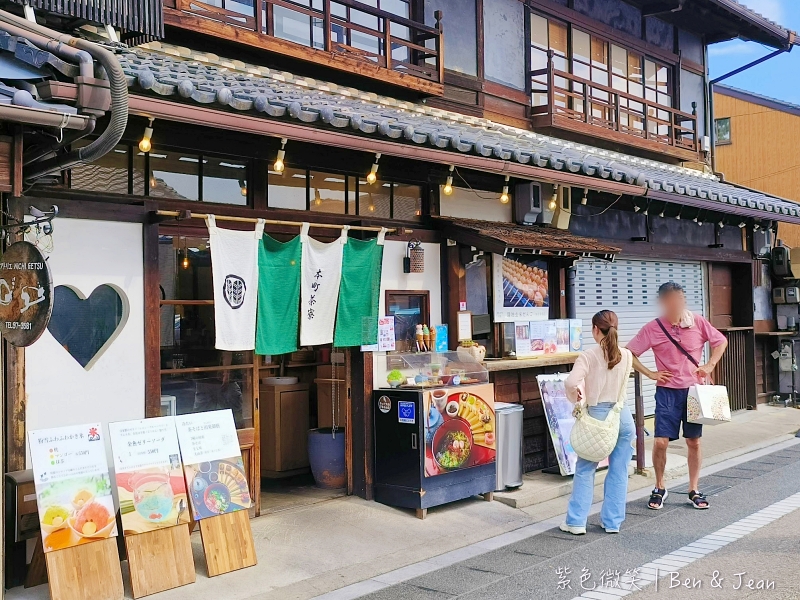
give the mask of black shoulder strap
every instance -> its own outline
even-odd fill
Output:
[[[698,361],[676,340],[673,337],[668,331],[660,319],[655,319],[661,329],[670,341],[697,367],[699,367]]]

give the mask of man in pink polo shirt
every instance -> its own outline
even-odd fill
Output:
[[[704,318],[687,310],[683,287],[673,281],[660,285],[658,296],[662,316],[645,325],[626,346],[634,356],[634,369],[656,381],[655,437],[652,456],[656,479],[656,486],[650,497],[648,508],[660,510],[667,495],[664,480],[668,443],[679,438],[681,426],[688,447],[689,489],[689,502],[694,508],[707,509],[709,504],[705,496],[699,492],[699,479],[701,467],[701,447],[702,425],[687,422],[687,403],[688,389],[699,381],[708,379],[727,348],[727,339]],[[649,371],[637,358],[651,348],[654,354],[657,372]],[[709,361],[701,365],[702,355],[706,342],[710,343],[712,350]]]

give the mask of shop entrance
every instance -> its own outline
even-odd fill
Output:
[[[255,497],[254,515],[262,515],[328,500],[346,494],[345,455],[345,429],[350,369],[349,352],[325,346],[300,349],[294,353],[277,356],[259,356],[252,351],[232,352],[216,350],[211,255],[205,230],[195,228],[190,234],[163,227],[159,237],[160,355],[161,415],[176,415],[229,408],[233,413],[250,488],[262,492]],[[323,467],[315,477],[311,467],[316,456]]]

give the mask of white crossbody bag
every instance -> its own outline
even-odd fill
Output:
[[[626,400],[627,383],[632,367],[632,353],[626,349],[621,350],[626,365],[625,374],[616,403],[603,421],[590,416],[584,402],[578,403],[573,413],[576,419],[570,435],[570,443],[573,449],[579,457],[591,462],[600,462],[609,456],[615,448],[619,436],[620,422],[620,414]]]

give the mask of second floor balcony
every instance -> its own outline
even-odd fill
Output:
[[[412,0],[372,0],[368,3],[352,0],[164,0],[165,24],[261,48],[268,51],[409,89],[425,95],[443,95],[443,38],[439,11],[433,27],[412,19]]]
[[[570,62],[573,72],[567,72],[567,61],[550,50],[547,54],[545,67],[531,71],[531,118],[533,127],[565,131],[593,138],[602,138],[609,142],[687,161],[698,161],[700,147],[699,142],[697,116],[670,107],[671,95],[660,90],[668,89],[666,78],[662,85],[658,67],[637,80],[618,76],[594,62],[586,65],[585,73],[579,68],[584,66],[574,60]]]

